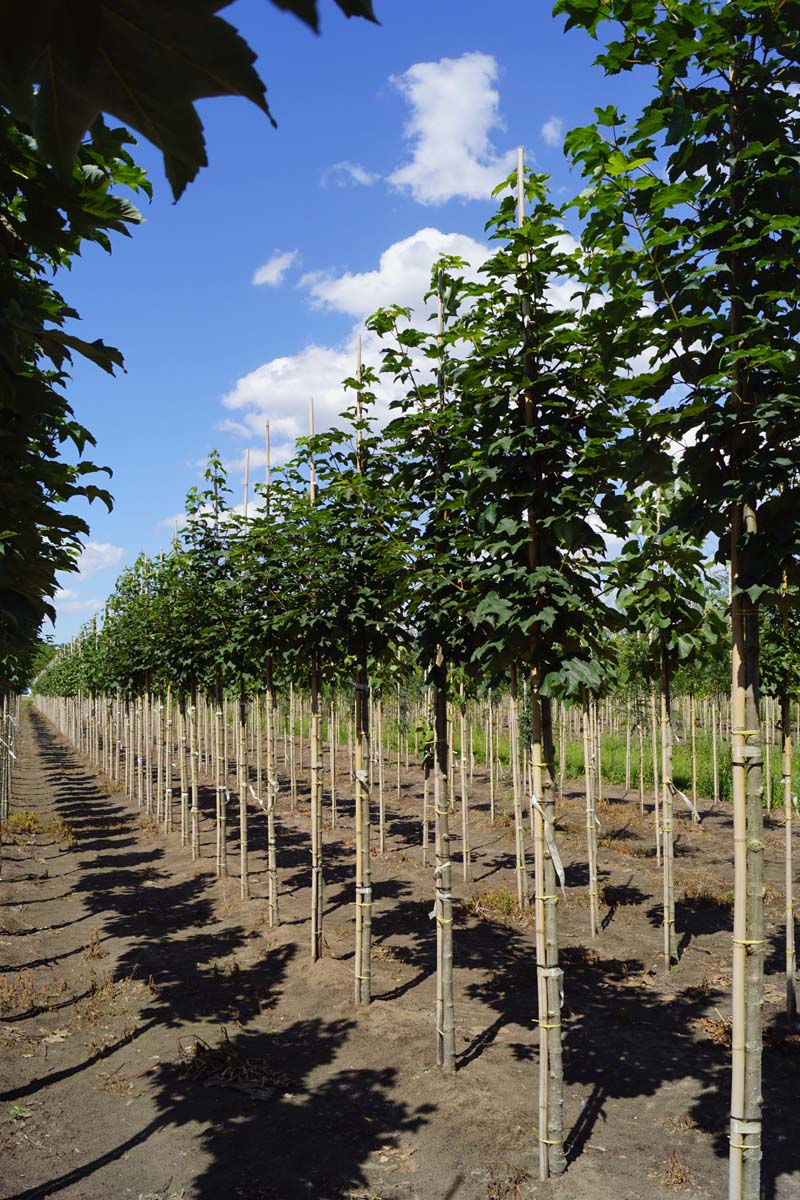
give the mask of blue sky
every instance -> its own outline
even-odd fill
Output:
[[[131,240],[119,239],[111,257],[91,247],[58,284],[81,315],[82,334],[120,347],[128,373],[112,380],[89,366],[76,366],[69,394],[77,416],[98,438],[94,461],[112,466],[115,509],[109,516],[96,503],[87,512],[92,531],[78,574],[66,577],[57,604],[56,638],[66,639],[101,606],[119,571],[142,550],[155,555],[169,540],[188,488],[199,481],[206,453],[216,446],[230,467],[234,489],[241,489],[245,448],[251,447],[251,476],[262,478],[264,419],[269,416],[276,462],[287,458],[295,435],[305,432],[308,396],[314,394],[320,428],[344,405],[338,384],[352,370],[354,339],[365,316],[381,303],[419,304],[432,263],[441,250],[480,261],[492,187],[509,172],[518,144],[536,169],[550,174],[556,199],[578,190],[563,156],[563,132],[591,120],[593,107],[613,101],[630,110],[643,102],[641,79],[606,80],[591,64],[598,45],[551,16],[549,0],[509,0],[498,6],[472,0],[374,0],[381,27],[343,17],[332,2],[320,0],[323,33],[319,37],[265,0],[241,0],[224,12],[255,49],[278,131],[247,102],[230,98],[201,103],[210,164],[174,206],[156,152],[144,142],[133,152],[152,177],[156,192]],[[368,338],[364,354],[374,363],[376,356]]]

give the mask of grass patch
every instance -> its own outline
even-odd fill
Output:
[[[601,763],[603,781],[613,785],[625,787],[625,734],[603,734],[601,741]],[[698,732],[696,743],[697,749],[697,780],[698,796],[709,801],[713,799],[713,747],[710,733]],[[673,779],[677,788],[691,795],[691,746],[687,736],[682,742],[673,742]],[[731,801],[730,743],[717,740],[720,801]],[[566,775],[571,778],[582,778],[584,773],[583,742],[578,740],[568,740],[565,765]],[[770,769],[773,808],[782,808],[781,758],[778,746],[772,746]],[[645,790],[653,792],[652,759],[649,738],[645,738],[643,774]],[[638,739],[634,736],[631,748],[631,793],[638,793],[639,779]],[[793,750],[793,775],[796,782],[800,777],[800,746]],[[766,798],[766,782],[763,794]],[[764,765],[766,780],[766,759]]]
[[[57,990],[51,985],[41,986],[37,984],[31,971],[24,970],[8,977],[0,977],[0,1013],[23,1013],[32,1010],[40,1010],[48,1008],[54,1000]]]
[[[89,992],[77,1007],[73,1020],[77,1027],[89,1026],[114,1019],[132,1019],[133,1015],[125,1002],[133,989],[138,989],[140,994],[147,986],[130,978],[116,979],[113,971],[109,970],[99,976],[92,970]]]
[[[678,902],[688,908],[696,911],[709,910],[731,912],[734,906],[734,895],[732,891],[724,891],[719,887],[697,881],[690,881],[686,886]]]
[[[530,923],[531,909],[524,909],[519,903],[517,897],[506,888],[500,887],[492,890],[485,890],[472,900],[472,914],[483,919],[511,921],[522,924]]]
[[[18,844],[29,843],[38,836],[46,836],[57,843],[63,848],[70,848],[75,843],[75,835],[72,826],[60,816],[53,816],[44,820],[35,813],[30,812],[16,811],[2,822],[2,837],[4,842]]]

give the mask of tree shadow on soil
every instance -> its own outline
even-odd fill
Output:
[[[391,1097],[396,1075],[392,1069],[343,1069],[322,1080],[314,1080],[314,1072],[333,1063],[354,1026],[350,1021],[302,1020],[279,1032],[241,1032],[227,1044],[223,1037],[206,1058],[213,1064],[215,1054],[260,1081],[254,1087],[229,1068],[230,1079],[202,1073],[190,1047],[183,1063],[168,1064],[152,1077],[153,1100],[160,1114],[137,1133],[107,1153],[47,1183],[19,1193],[11,1200],[44,1200],[91,1177],[96,1171],[121,1161],[130,1150],[163,1130],[188,1126],[202,1130],[197,1136],[208,1163],[191,1184],[195,1200],[217,1200],[221,1196],[235,1196],[249,1200],[282,1200],[294,1196],[340,1196],[368,1186],[364,1167],[376,1153],[399,1146],[401,1136],[419,1130],[436,1108],[430,1104],[411,1108]]]

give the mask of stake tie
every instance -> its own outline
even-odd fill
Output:
[[[760,1119],[744,1119],[731,1116],[730,1125],[729,1142],[732,1148],[747,1151],[761,1148],[761,1127],[762,1123]],[[735,1135],[742,1137],[751,1137],[759,1139],[748,1144],[732,1141]]]

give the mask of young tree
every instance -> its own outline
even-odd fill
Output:
[[[683,502],[673,510],[672,520],[701,540],[710,533],[719,537],[719,560],[729,564],[732,587],[731,611],[735,892],[733,952],[733,1024],[729,1200],[756,1200],[760,1192],[761,1132],[761,1015],[764,957],[762,771],[759,707],[758,605],[767,594],[778,595],[785,569],[793,581],[798,520],[797,350],[800,321],[795,263],[797,230],[796,165],[800,140],[799,0],[776,5],[764,0],[689,0],[679,5],[631,4],[626,0],[558,0],[556,11],[595,36],[604,19],[616,23],[597,62],[610,74],[645,68],[653,82],[652,98],[630,124],[612,106],[598,111],[596,124],[569,134],[566,148],[588,179],[578,203],[611,303],[605,306],[614,336],[635,354],[651,352],[650,367],[627,382],[632,392],[651,401],[667,400],[652,425],[685,447],[680,468],[687,485]]]

